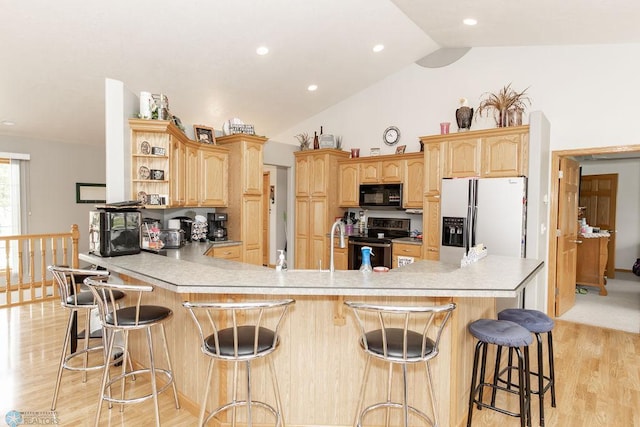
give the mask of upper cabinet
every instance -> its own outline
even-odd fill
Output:
[[[227,205],[228,179],[228,166],[229,150],[225,148],[192,141],[170,121],[133,119],[129,120],[131,131],[132,163],[132,172],[131,179],[132,197],[142,201],[146,208],[186,207],[222,207]]]
[[[402,162],[401,159],[373,159],[369,158],[365,160],[361,158],[360,163],[360,183],[398,183],[402,182],[403,174]]]
[[[403,208],[414,208],[423,209],[424,178],[424,158],[423,153],[413,153],[406,156],[402,161],[402,166],[403,170],[402,175],[404,177],[403,182]]]
[[[355,163],[340,163],[339,166],[339,195],[338,193],[339,206],[344,207],[359,207],[359,182],[360,184],[359,175],[359,164]]]
[[[442,157],[438,157],[445,162],[439,168],[443,178],[472,177],[495,177],[528,176],[528,168],[529,126],[516,126],[474,131],[462,132],[451,134],[427,136],[419,138],[425,147],[425,151],[429,152],[431,146],[438,145],[437,150],[442,150]],[[434,177],[433,173],[428,172],[427,180]],[[429,184],[426,191],[433,191]]]

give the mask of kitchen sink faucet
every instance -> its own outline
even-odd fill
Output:
[[[341,219],[335,221],[331,228],[330,237],[330,272],[335,272],[334,261],[334,241],[333,241],[336,228],[340,229],[339,230],[340,244],[340,248],[346,248],[345,241],[345,229],[344,224]]]

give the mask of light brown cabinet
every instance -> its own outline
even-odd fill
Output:
[[[423,215],[423,258],[429,260],[439,260],[440,238],[440,232],[441,228],[440,219],[440,195],[432,196],[425,196]]]
[[[329,268],[329,239],[328,234],[336,216],[343,216],[344,210],[338,206],[339,181],[338,176],[338,160],[348,158],[349,154],[341,150],[329,149],[299,151],[294,154],[296,158],[296,200],[295,233],[296,250],[294,264],[295,269],[306,269]]]
[[[359,164],[350,162],[352,163],[339,163],[339,173],[338,204],[342,207],[359,207],[359,186],[360,182],[359,177]]]
[[[528,175],[528,128],[526,132],[521,131],[510,134],[504,134],[493,136],[488,136],[482,139],[482,177],[507,177],[524,176]]]
[[[403,208],[412,208],[423,209],[424,178],[424,157],[422,153],[413,153],[406,156],[401,162],[403,170],[402,174],[403,178]]]
[[[418,260],[422,258],[422,245],[407,243],[401,243],[393,242],[392,247],[392,268],[398,268],[398,257],[409,257],[414,258],[414,261]]]
[[[446,159],[444,176],[448,178],[467,177],[476,177],[480,176],[481,141],[478,137],[445,142],[445,153]]]
[[[207,256],[237,261],[241,261],[241,253],[240,251],[241,247],[241,243],[236,245],[214,246],[207,252]]]
[[[345,237],[345,248],[340,248],[339,242],[339,238],[334,238],[334,266],[335,270],[348,270],[348,244]]]
[[[209,146],[189,140],[174,124],[169,121],[130,119],[129,123],[131,128],[132,166],[131,182],[132,186],[132,197],[142,200],[145,207],[150,208],[185,207],[220,207],[226,205],[228,170],[228,149],[215,146]],[[153,179],[152,170],[162,171],[162,179]]]
[[[217,138],[217,144],[229,149],[228,180],[228,205],[222,212],[228,212],[228,219],[227,226],[229,239],[242,242],[241,257],[243,262],[262,266],[263,256],[263,229],[263,204],[262,181],[263,159],[263,146],[268,139],[257,135],[237,134]]]
[[[186,174],[187,178],[185,187],[186,193],[186,206],[201,207],[223,207],[227,205],[228,201],[228,150],[223,148],[194,143],[187,143],[185,149],[185,163],[187,171]]]
[[[402,183],[403,175],[402,159],[368,159],[360,161],[360,183]]]
[[[587,238],[579,234],[577,239],[581,242],[577,246],[576,283],[577,284],[600,287],[600,295],[606,296],[608,293],[605,287],[606,283],[606,279],[605,275],[608,256],[608,245],[609,237],[605,237]]]

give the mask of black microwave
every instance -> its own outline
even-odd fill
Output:
[[[359,206],[368,209],[402,209],[402,196],[403,184],[361,184],[359,188]]]

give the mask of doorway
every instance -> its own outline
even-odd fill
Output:
[[[575,256],[565,259],[558,255],[560,236],[563,232],[560,223],[561,216],[559,199],[560,193],[561,160],[566,159],[573,159],[578,161],[589,158],[595,159],[599,157],[603,159],[624,158],[640,158],[640,145],[631,145],[627,146],[619,146],[556,151],[552,152],[551,165],[551,188],[549,228],[548,257],[548,301],[547,310],[550,315],[557,317],[570,308],[572,303],[563,305],[559,297],[568,290],[558,288],[562,283],[557,279],[568,269],[575,269]]]
[[[280,166],[264,164],[263,167],[263,191],[264,197],[263,214],[265,223],[263,225],[264,240],[263,265],[271,267],[274,267],[277,259],[278,250],[284,250],[287,258],[287,220],[290,168]]]

